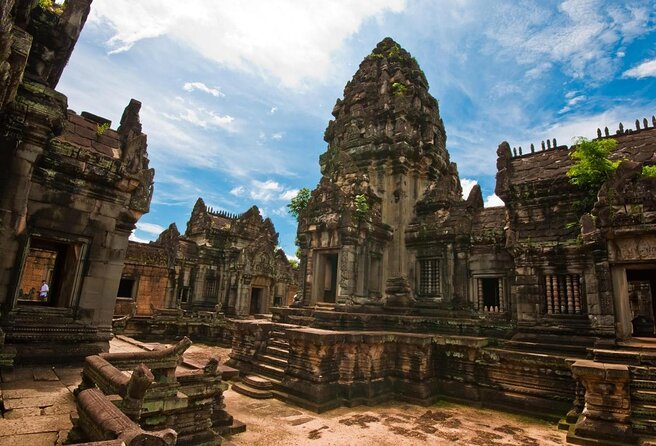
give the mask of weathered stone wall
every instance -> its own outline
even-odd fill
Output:
[[[90,0],[76,0],[67,2],[63,12],[25,0],[15,2],[9,19],[4,1],[0,17],[0,46],[12,45],[10,51],[0,51],[2,69],[9,67],[9,90],[3,91],[0,144],[3,148],[0,158],[0,242],[0,307],[4,318],[0,322],[8,343],[16,344],[23,359],[60,360],[83,356],[107,348],[115,300],[127,247],[128,237],[141,215],[149,210],[154,172],[148,165],[146,136],[142,133],[139,118],[140,102],[132,100],[125,111],[118,129],[112,130],[109,120],[87,113],[79,116],[69,111],[66,97],[54,90],[89,12]],[[62,257],[62,266],[53,280],[58,285],[51,289],[52,299],[42,305],[21,306],[17,299],[30,245],[42,242],[55,244]],[[22,81],[13,84],[17,73]]]

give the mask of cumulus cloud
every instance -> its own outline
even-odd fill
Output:
[[[194,109],[186,107],[176,115],[169,114],[165,114],[167,118],[177,121],[183,121],[206,129],[212,127],[219,127],[228,130],[234,131],[234,128],[231,126],[235,120],[231,115],[220,115],[213,111],[205,109],[201,107]]]
[[[150,240],[138,237],[139,236],[136,236],[134,232],[132,232],[129,237],[129,240],[132,241],[140,243],[149,243],[150,241]]]
[[[656,59],[646,61],[624,72],[623,75],[624,78],[632,78],[641,79],[649,77],[656,77]]]
[[[505,204],[502,199],[495,194],[494,194],[487,196],[484,202],[484,207],[489,207],[504,206]]]
[[[461,182],[462,190],[462,195],[463,199],[467,199],[472,189],[478,182],[473,179],[463,178],[459,181]]]
[[[347,39],[359,30],[365,20],[388,11],[399,12],[405,8],[405,0],[319,0],[311,2],[299,2],[295,0],[262,1],[246,0],[223,2],[210,2],[203,0],[187,0],[182,8],[179,3],[156,0],[96,0],[89,21],[108,22],[115,31],[107,43],[111,53],[127,51],[140,40],[165,36],[190,47],[204,56],[228,67],[278,79],[284,86],[300,86],[305,79],[324,79],[330,74],[333,63],[331,57]]]
[[[283,191],[283,187],[277,182],[272,180],[268,180],[263,182],[256,180],[252,180],[251,187],[250,196],[252,199],[264,201],[269,201],[277,197]]]
[[[288,201],[294,198],[298,195],[299,191],[299,189],[290,189],[280,194],[279,198],[282,200]]]
[[[151,234],[158,235],[166,229],[162,226],[157,224],[142,222],[138,222],[136,225],[137,229],[144,232]]]
[[[196,90],[209,94],[215,97],[223,97],[226,95],[217,87],[209,87],[205,84],[201,82],[186,82],[183,86],[184,91],[192,92]]]

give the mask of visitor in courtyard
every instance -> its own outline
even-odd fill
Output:
[[[43,280],[42,283],[39,294],[40,299],[44,301],[46,301],[48,297],[49,291],[49,287],[45,280]]]

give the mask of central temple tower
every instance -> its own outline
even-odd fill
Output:
[[[326,303],[386,303],[397,306],[414,300],[415,262],[405,243],[405,231],[414,217],[416,205],[429,191],[433,200],[461,201],[461,188],[455,164],[451,163],[446,148],[446,136],[436,100],[429,94],[427,80],[413,57],[390,38],[385,38],[363,61],[353,78],[345,87],[343,100],[338,99],[332,113],[335,119],[329,123],[325,134],[328,150],[320,158],[322,177],[299,221],[298,235],[301,248],[301,266],[304,270],[303,298],[305,304]]]

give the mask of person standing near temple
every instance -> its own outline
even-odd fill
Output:
[[[49,291],[49,287],[45,280],[43,280],[42,283],[39,293],[39,296],[41,300],[46,301],[48,297]]]

